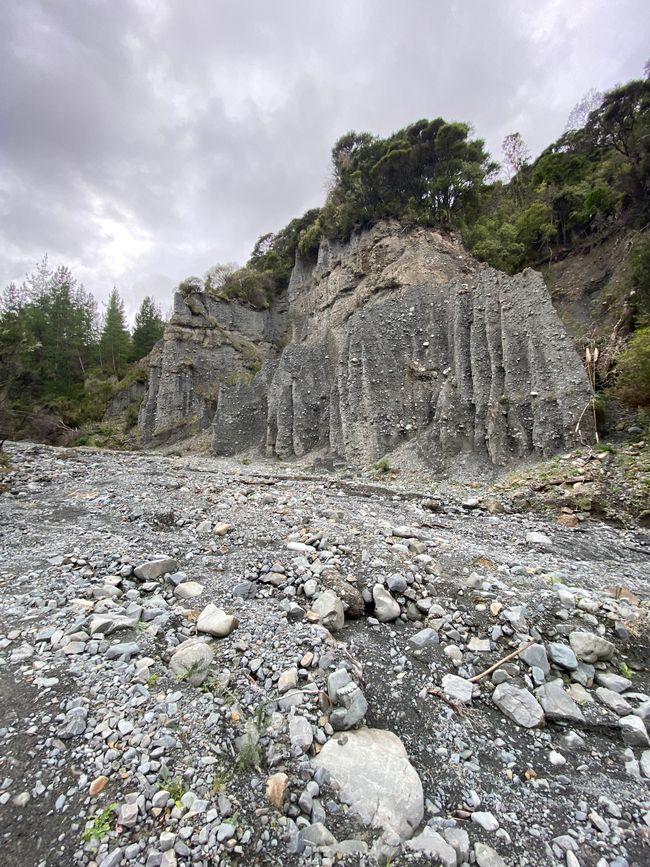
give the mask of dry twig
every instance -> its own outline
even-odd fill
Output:
[[[522,647],[504,657],[482,672],[468,679],[471,682],[477,682],[485,676],[491,673],[503,664],[517,656],[532,645],[536,643],[533,639]]]

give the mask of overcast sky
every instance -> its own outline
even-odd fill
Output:
[[[147,293],[169,308],[173,287],[188,274],[201,274],[215,262],[245,261],[257,237],[322,202],[331,144],[350,128],[384,135],[421,117],[470,121],[496,157],[505,134],[519,130],[535,154],[562,132],[571,108],[589,88],[605,89],[640,75],[650,52],[648,3],[636,0],[290,0],[6,0],[0,4],[0,286],[22,278],[46,252],[52,264],[67,264],[101,302],[115,284],[132,312]]]

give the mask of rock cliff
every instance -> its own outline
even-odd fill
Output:
[[[219,401],[220,392],[251,381],[264,365],[279,354],[277,343],[286,329],[286,298],[280,298],[271,310],[258,311],[237,303],[218,301],[204,294],[192,293],[186,296],[176,292],[173,313],[162,340],[151,353],[148,388],[140,411],[139,421],[145,445],[169,444],[211,426]],[[242,441],[242,448],[250,443]]]
[[[471,259],[456,238],[428,228],[405,229],[390,221],[356,234],[346,243],[322,242],[316,263],[298,256],[288,290],[269,311],[253,311],[239,304],[214,301],[202,295],[176,296],[174,314],[153,367],[140,421],[146,443],[182,438],[189,430],[213,426],[215,452],[224,456],[252,448],[285,458],[320,450],[357,463],[367,463],[395,451],[401,458],[417,459],[439,472],[503,465],[533,455],[546,455],[573,445],[576,425],[590,398],[585,372],[539,274],[529,269],[511,278]]]

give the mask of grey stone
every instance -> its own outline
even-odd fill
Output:
[[[367,843],[361,840],[349,839],[338,842],[331,847],[325,847],[322,852],[331,858],[343,856],[359,856],[366,855],[369,851]]]
[[[533,531],[526,534],[526,540],[530,545],[548,550],[551,550],[553,546],[552,540],[545,534],[540,532]]]
[[[364,717],[368,709],[368,704],[359,686],[355,682],[351,682],[338,688],[337,693],[337,702],[345,707],[335,709],[330,716],[330,723],[335,731],[340,731],[350,729],[361,721]]]
[[[193,686],[199,687],[205,680],[214,658],[214,654],[209,645],[193,640],[184,643],[175,651],[170,660],[170,668],[178,678],[186,680]]]
[[[234,837],[236,832],[236,827],[233,823],[223,822],[217,828],[217,842],[223,842]]]
[[[338,702],[338,690],[351,682],[351,678],[348,671],[344,668],[338,668],[328,676],[328,694],[332,704],[336,705]]]
[[[570,644],[578,659],[591,663],[601,660],[610,660],[615,652],[615,646],[610,642],[593,633],[577,631],[572,631],[569,636]]]
[[[138,815],[138,806],[134,802],[121,805],[118,816],[118,824],[122,825],[125,827],[134,827],[137,821]]]
[[[380,584],[375,584],[372,592],[375,605],[375,617],[381,622],[390,622],[396,619],[400,616],[401,610],[400,605],[384,587]]]
[[[496,831],[499,827],[499,823],[495,816],[492,813],[484,811],[474,811],[471,816],[471,821],[477,824],[485,830],[491,832]]]
[[[533,728],[544,724],[544,713],[542,708],[535,698],[528,690],[517,687],[509,683],[501,683],[495,689],[492,695],[492,700],[503,713],[516,723],[526,728]]]
[[[617,693],[622,693],[630,689],[633,685],[631,680],[613,672],[604,672],[598,671],[595,675],[595,681],[598,685],[608,689]]]
[[[134,573],[137,578],[142,581],[152,581],[168,573],[172,573],[177,571],[179,567],[178,562],[172,558],[161,558],[156,560],[146,562],[135,568]]]
[[[112,660],[121,658],[130,659],[132,656],[141,654],[141,648],[136,642],[128,642],[126,643],[119,643],[112,645],[106,650],[105,655],[107,659]]]
[[[181,600],[187,600],[195,598],[201,595],[204,590],[204,585],[194,581],[189,581],[179,584],[174,591],[174,596]]]
[[[530,667],[537,667],[543,672],[544,676],[548,676],[550,672],[550,668],[545,647],[541,644],[533,644],[521,653],[520,656]]]
[[[632,707],[625,698],[616,692],[603,686],[600,686],[595,689],[595,694],[599,701],[619,716],[626,716],[632,712]]]
[[[419,631],[410,637],[408,641],[409,646],[416,652],[420,652],[425,651],[430,648],[439,645],[439,636],[436,630],[427,627]]]
[[[561,679],[556,679],[538,688],[535,693],[542,707],[547,718],[554,720],[561,720],[577,722],[584,722],[584,717],[579,707],[565,691]]]
[[[315,823],[302,830],[300,836],[304,842],[317,848],[321,847],[336,846],[336,839],[322,823]]]
[[[241,598],[252,598],[256,595],[257,589],[255,583],[251,581],[245,580],[235,585],[232,590],[233,596]]]
[[[506,863],[492,847],[480,842],[475,842],[475,854],[478,867],[507,867]]]
[[[400,594],[406,590],[408,585],[405,577],[399,574],[392,574],[387,581],[387,585],[390,592]]]
[[[473,652],[490,652],[491,648],[490,639],[482,639],[476,636],[472,636],[468,643],[468,649]]]
[[[121,615],[112,615],[100,615],[92,618],[90,624],[90,632],[93,636],[97,634],[109,635],[121,630],[135,628],[138,622],[139,617],[132,617]]]
[[[645,747],[650,746],[650,741],[646,727],[643,721],[638,717],[632,714],[621,718],[619,722],[624,742],[629,746],[636,746]]]
[[[308,751],[313,742],[313,732],[312,727],[308,720],[301,716],[292,716],[289,722],[289,731],[291,746],[303,751]]]
[[[222,609],[217,607],[214,603],[209,603],[200,614],[197,621],[197,631],[221,638],[230,635],[239,625],[239,619],[233,615],[228,614]]]
[[[578,668],[578,661],[574,652],[568,645],[558,642],[551,642],[547,648],[549,657],[554,665],[565,670],[572,671]]]
[[[639,761],[640,768],[641,772],[645,778],[650,779],[650,750],[645,750],[642,754]]]
[[[99,867],[118,867],[118,865],[122,864],[125,853],[124,847],[116,847],[104,856],[99,864]]]
[[[457,859],[457,863],[461,864],[469,861],[470,846],[469,835],[464,829],[452,827],[443,829],[443,835],[446,841],[453,847],[456,852]]]
[[[456,867],[457,863],[457,855],[456,851],[440,834],[428,827],[426,827],[423,832],[405,843],[405,850],[412,851],[424,855],[429,860],[444,867]]]
[[[404,746],[399,738],[390,731],[362,728],[332,738],[324,745],[321,751],[312,761],[312,765],[317,768],[324,767],[329,773],[332,780],[339,785],[341,798],[368,824],[393,831],[404,839],[409,838],[421,822],[424,808],[422,787],[418,774],[409,762]]]
[[[298,680],[298,671],[296,667],[292,667],[282,672],[278,680],[277,688],[279,693],[284,693],[291,689],[297,688]]]
[[[452,699],[465,704],[470,704],[472,699],[473,685],[470,681],[453,674],[445,674],[442,679],[442,688],[445,695]]]
[[[343,628],[345,618],[343,605],[339,597],[331,590],[324,590],[311,605],[312,610],[318,615],[321,623],[328,629],[333,632],[339,631]]]
[[[579,683],[584,687],[591,687],[594,681],[595,669],[593,665],[580,661],[576,669],[571,671],[571,679]]]

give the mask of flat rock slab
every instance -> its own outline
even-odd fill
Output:
[[[178,562],[172,558],[160,558],[155,560],[144,563],[136,567],[134,571],[135,577],[142,581],[150,581],[155,580],[163,575],[177,571],[179,567]]]
[[[557,679],[545,684],[536,690],[536,695],[547,718],[553,720],[559,720],[575,722],[584,722],[584,716],[578,705],[564,689],[562,679]]]
[[[502,683],[497,686],[492,695],[492,700],[501,711],[513,721],[524,728],[533,728],[544,724],[545,719],[542,707],[532,694],[526,689],[517,687],[508,683]]]
[[[474,686],[470,681],[466,679],[453,674],[446,674],[442,679],[442,686],[444,694],[450,698],[465,704],[471,704],[472,696]]]
[[[403,742],[392,732],[376,729],[362,728],[330,739],[311,763],[317,768],[322,767],[328,771],[332,780],[338,784],[341,797],[362,819],[366,824],[395,832],[403,839],[409,839],[422,820],[424,809],[422,784],[416,771],[410,763]]]

